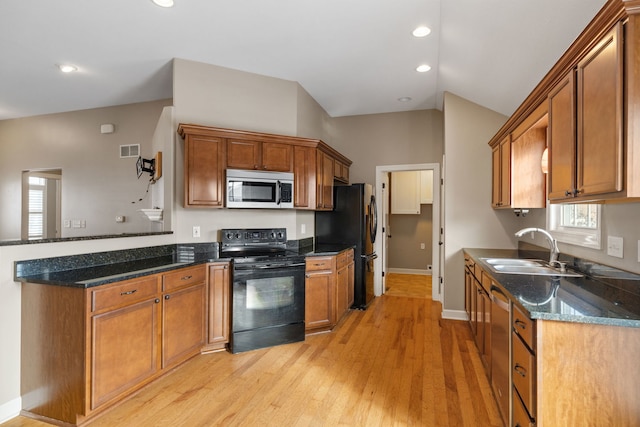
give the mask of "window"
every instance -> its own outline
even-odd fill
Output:
[[[556,205],[551,205],[548,211],[548,228],[556,239],[560,242],[596,249],[601,249],[601,205],[593,204],[560,204]]]
[[[46,179],[44,178],[33,176],[29,176],[28,203],[28,239],[38,239],[43,238],[44,232],[44,213],[45,191]]]

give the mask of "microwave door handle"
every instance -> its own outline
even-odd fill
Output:
[[[281,183],[279,179],[277,182],[276,201],[276,205],[278,205],[278,207],[281,203]]]

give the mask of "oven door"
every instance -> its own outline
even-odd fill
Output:
[[[233,353],[280,344],[304,340],[305,294],[305,264],[301,263],[281,265],[267,263],[263,264],[234,264],[233,281],[232,334],[230,347]]]

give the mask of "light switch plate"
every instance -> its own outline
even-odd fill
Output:
[[[608,236],[607,241],[607,254],[614,257],[623,258],[623,238],[614,236]]]

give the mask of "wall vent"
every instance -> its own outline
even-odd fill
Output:
[[[124,158],[137,157],[140,155],[140,145],[138,144],[133,144],[129,145],[120,145],[120,158]]]

